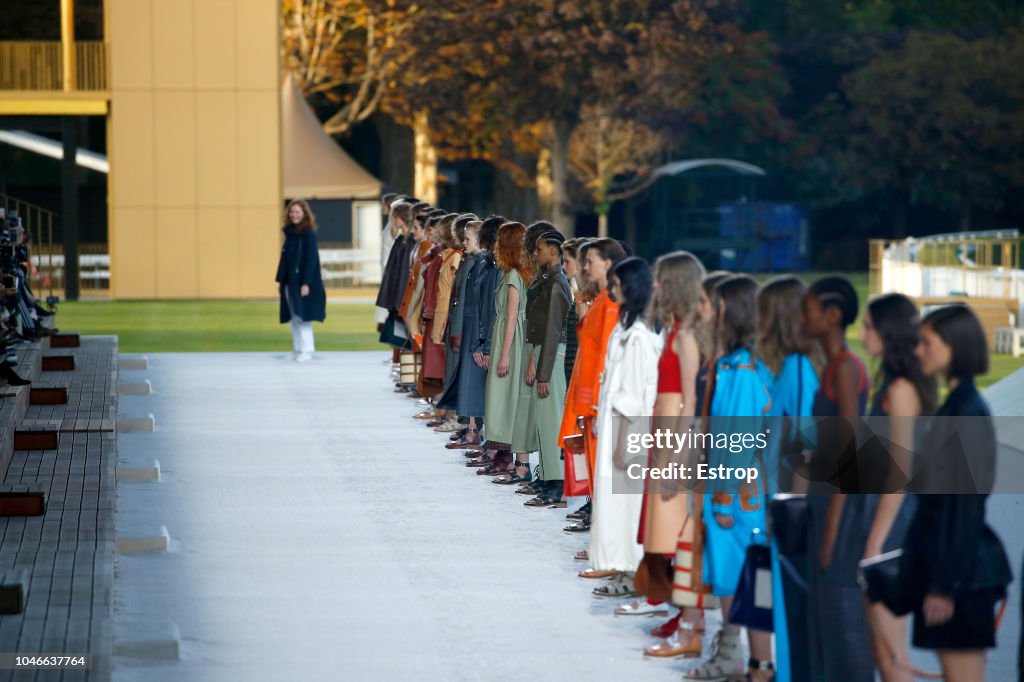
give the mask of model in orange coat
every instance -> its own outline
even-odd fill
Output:
[[[610,299],[607,290],[607,275],[612,266],[627,255],[616,241],[609,239],[600,239],[585,246],[585,254],[581,252],[581,259],[585,264],[585,278],[601,290],[578,327],[578,348],[576,362],[568,391],[558,443],[563,444],[564,437],[578,433],[577,424],[578,417],[584,417],[584,442],[590,482],[594,481],[594,467],[596,459],[597,445],[592,422],[597,414],[597,406],[608,341],[618,322],[619,306]]]

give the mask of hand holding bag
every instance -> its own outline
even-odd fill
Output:
[[[751,543],[747,548],[745,558],[729,615],[729,622],[755,630],[770,632],[774,630],[772,609],[773,605],[773,595],[770,540],[762,543],[762,534],[755,528]],[[764,482],[764,476],[759,476],[761,495],[767,497]],[[760,455],[757,462],[764,468]]]
[[[858,563],[858,582],[867,599],[873,603],[881,603],[896,616],[902,616],[911,613],[922,600],[924,595],[918,590],[909,589],[902,577],[903,549],[898,549],[862,560]]]

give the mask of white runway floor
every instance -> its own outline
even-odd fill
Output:
[[[590,597],[591,582],[574,577],[582,565],[571,558],[586,540],[562,534],[566,511],[524,509],[525,497],[482,480],[464,467],[461,452],[442,449],[444,438],[409,418],[416,410],[412,400],[393,394],[382,353],[324,353],[308,364],[295,364],[283,354],[151,354],[149,371],[123,372],[121,381],[151,379],[153,395],[121,398],[120,416],[156,415],[156,432],[121,434],[119,445],[121,466],[161,462],[161,483],[118,483],[118,531],[166,525],[172,539],[171,552],[116,558],[115,628],[174,622],[181,635],[181,661],[164,663],[117,657],[115,680],[299,680],[680,679],[682,662],[644,660],[639,653],[655,620],[617,620],[610,614],[614,603]]]
[[[181,637],[180,661],[116,657],[115,681],[336,680],[679,680],[687,662],[644,660],[640,653],[654,619],[614,619],[613,603],[590,596],[591,582],[574,577],[582,565],[571,556],[586,540],[561,533],[566,511],[524,509],[524,497],[480,479],[464,467],[461,452],[442,450],[444,439],[408,417],[416,411],[413,401],[393,393],[382,353],[320,353],[312,363],[294,364],[286,354],[152,354],[148,371],[122,371],[121,382],[151,380],[153,395],[120,398],[120,417],[156,415],[156,432],[120,435],[119,466],[139,466],[160,460],[162,481],[118,483],[118,534],[165,525],[172,539],[169,552],[116,558],[115,631],[127,636],[154,628],[158,638],[174,622]],[[990,679],[1010,679],[1019,629],[1018,586],[991,662]],[[991,502],[997,529],[1007,542],[1015,571],[1020,569],[1022,535],[1013,524],[1024,509],[1019,498],[1001,497]],[[924,666],[935,668],[932,656],[915,656]]]

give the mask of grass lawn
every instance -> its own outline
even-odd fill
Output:
[[[60,328],[85,334],[106,334],[119,336],[121,351],[126,353],[157,352],[290,351],[292,347],[289,325],[278,323],[279,305],[277,301],[160,301],[134,301],[130,302],[63,302],[58,307],[57,323]],[[374,319],[374,305],[367,303],[329,303],[325,324],[314,323],[317,350],[380,350]]]
[[[121,351],[126,353],[161,352],[290,351],[291,339],[288,325],[278,324],[278,301],[180,301],[158,302],[64,302],[59,307],[58,324],[61,328],[89,334],[119,335]],[[328,302],[326,323],[314,324],[317,350],[382,350],[377,338],[373,304],[368,303]],[[986,386],[1024,366],[1024,358],[1015,358],[1005,355],[993,355],[990,374],[979,379],[979,386]],[[868,298],[868,278],[866,273],[844,273],[854,284],[863,307]],[[848,334],[852,349],[864,356],[860,339],[860,318]],[[824,273],[805,273],[802,278],[809,284]],[[771,275],[757,275],[759,281],[767,280]]]

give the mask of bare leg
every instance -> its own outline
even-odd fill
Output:
[[[939,650],[938,654],[943,672],[945,682],[980,682],[984,681],[985,655],[984,650]]]
[[[914,682],[914,676],[907,667],[899,663],[908,661],[907,640],[907,619],[894,616],[883,604],[871,604],[865,599],[864,605],[871,638],[872,652],[876,668],[883,682]]]

